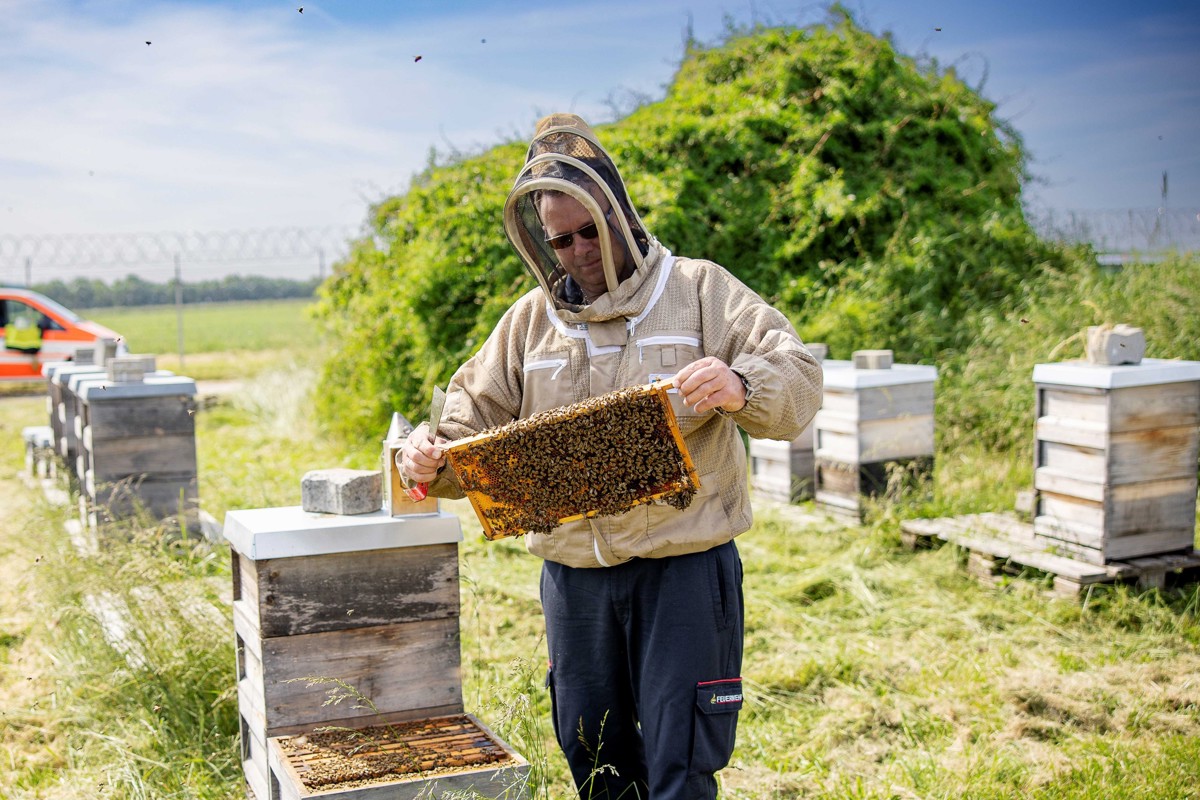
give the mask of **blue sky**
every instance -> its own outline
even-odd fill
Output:
[[[597,122],[611,120],[614,106],[635,93],[660,98],[680,59],[687,24],[702,42],[718,38],[727,20],[809,24],[825,18],[824,6],[813,3],[623,0],[562,2],[481,0],[268,2],[0,0],[0,235],[244,229],[275,226],[360,225],[369,202],[402,190],[435,149],[475,151],[512,137],[526,138],[540,114],[569,109]],[[1062,209],[1153,207],[1161,202],[1162,172],[1169,172],[1170,208],[1200,208],[1200,3],[1026,0],[851,1],[845,4],[871,31],[891,31],[901,52],[935,57],[981,88],[1022,135],[1033,158],[1028,200],[1035,207]]]

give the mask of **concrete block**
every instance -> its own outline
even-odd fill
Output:
[[[382,507],[382,473],[378,471],[340,469],[314,470],[305,474],[302,479],[302,509],[307,512],[352,515],[378,512]]]
[[[855,351],[852,355],[854,369],[891,369],[893,362],[893,350],[863,350]]]
[[[104,338],[95,340],[93,348],[93,365],[102,366],[106,364],[108,360],[116,356],[118,344],[117,340]]]
[[[156,360],[154,355],[123,355],[111,358],[105,363],[108,380],[115,382],[139,383],[143,381],[147,373],[153,373],[156,369]]]
[[[1091,364],[1108,365],[1139,364],[1145,354],[1145,336],[1142,329],[1125,324],[1120,324],[1113,326],[1090,326],[1087,331],[1086,357]]]

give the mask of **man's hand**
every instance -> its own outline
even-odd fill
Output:
[[[440,446],[449,441],[439,436],[436,444],[429,441],[429,423],[423,423],[410,432],[402,447],[398,465],[405,477],[413,483],[428,483],[435,479],[446,460],[445,455]]]
[[[685,404],[693,407],[697,414],[717,408],[730,413],[740,411],[746,404],[745,388],[740,377],[724,362],[714,357],[705,357],[685,366],[674,376],[673,380]]]

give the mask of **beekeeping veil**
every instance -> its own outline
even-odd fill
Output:
[[[649,238],[641,221],[629,200],[619,172],[586,123],[574,114],[555,114],[539,120],[523,166],[505,203],[504,224],[508,238],[556,308],[577,310],[587,303],[560,263],[555,251],[547,242],[547,235],[539,211],[539,203],[547,194],[560,193],[575,199],[589,212],[597,228],[605,282],[610,293],[633,270],[640,269],[648,249]]]

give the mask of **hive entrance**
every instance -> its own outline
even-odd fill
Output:
[[[660,499],[680,509],[686,508],[700,484],[667,395],[670,384],[657,383],[644,386],[631,387],[556,409],[548,410],[448,446],[447,457],[483,526],[486,539],[496,539],[531,532],[548,532],[562,523],[583,517],[621,514],[639,503]]]

